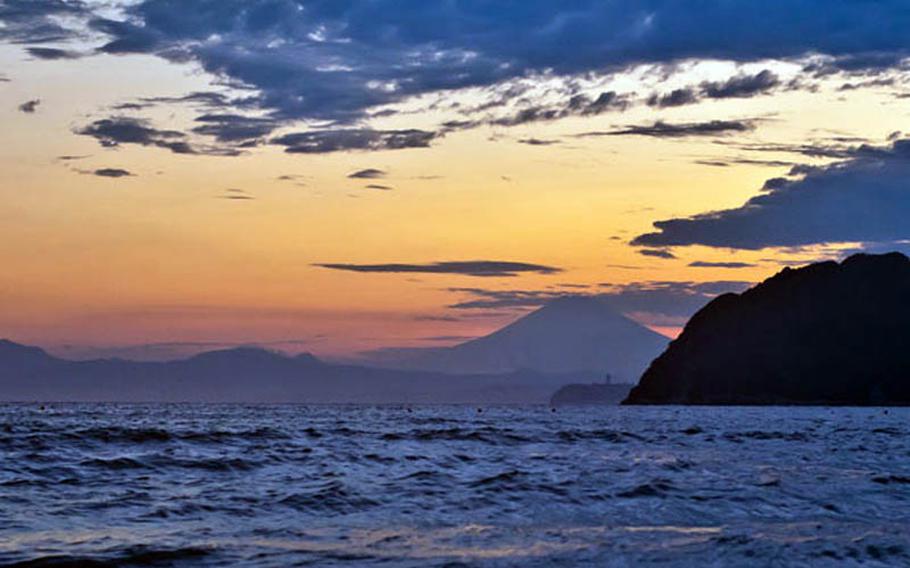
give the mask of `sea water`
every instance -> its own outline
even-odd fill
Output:
[[[544,407],[392,406],[16,404],[0,406],[0,564],[40,566],[643,566],[908,565],[910,558],[910,409],[642,407],[549,408]]]

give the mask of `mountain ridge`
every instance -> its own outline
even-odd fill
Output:
[[[898,252],[879,255],[857,254],[839,263],[828,261],[796,269],[787,268],[741,294],[725,294],[716,298],[692,317],[680,336],[651,364],[623,404],[820,404],[843,405],[910,404],[910,318],[910,259]]]
[[[154,362],[105,359],[71,361],[50,356],[43,349],[6,340],[0,343],[0,401],[15,402],[53,401],[67,402],[219,402],[254,403],[258,402],[339,403],[506,403],[545,404],[554,390],[565,384],[587,379],[587,374],[544,374],[526,371],[504,374],[451,375],[417,371],[401,371],[325,363],[309,353],[293,356],[265,349],[245,347],[213,351],[174,361]]]

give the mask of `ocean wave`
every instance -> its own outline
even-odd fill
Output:
[[[910,516],[901,505],[910,501],[910,438],[905,435],[910,410],[785,408],[567,408],[551,414],[546,408],[489,407],[479,416],[474,407],[378,407],[198,405],[59,405],[44,414],[19,404],[0,407],[0,565],[75,566],[193,566],[384,565],[443,566],[456,561],[471,566],[775,565],[901,565],[910,561]]]
[[[194,547],[187,547],[171,549],[162,549],[144,546],[138,546],[121,550],[113,551],[107,554],[94,556],[56,555],[42,556],[3,565],[12,568],[110,568],[131,566],[135,567],[148,566],[173,566],[181,562],[189,560],[197,560],[213,554],[213,550],[208,548]]]

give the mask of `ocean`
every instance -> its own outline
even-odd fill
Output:
[[[793,566],[908,565],[910,556],[910,409],[854,408],[628,407],[550,408],[542,407],[223,405],[0,404],[0,566],[491,566]]]

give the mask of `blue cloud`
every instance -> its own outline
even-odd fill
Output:
[[[827,166],[795,169],[803,177],[787,178],[773,178],[765,183],[761,193],[737,208],[705,213],[691,217],[663,220],[653,223],[657,231],[641,235],[632,240],[633,246],[664,247],[697,245],[741,249],[759,249],[769,247],[795,247],[828,243],[898,243],[910,239],[910,160],[910,139],[895,141],[890,147],[880,148],[861,146],[852,152],[853,158]]]
[[[153,53],[172,61],[193,61],[224,80],[258,89],[258,105],[281,118],[321,118],[346,121],[361,118],[369,107],[415,95],[462,87],[483,87],[544,70],[560,75],[605,71],[636,63],[669,63],[692,58],[717,58],[738,61],[791,58],[818,53],[834,57],[812,69],[817,74],[898,66],[910,47],[910,14],[904,0],[794,0],[774,7],[762,0],[699,0],[691,2],[672,0],[466,0],[458,2],[407,0],[143,0],[129,7],[123,21],[94,17],[90,27],[110,38],[99,50],[108,53]],[[0,6],[0,19],[8,24],[6,35],[19,41],[44,40],[59,34],[44,29],[60,11],[84,10],[83,4],[58,0],[5,0]],[[712,92],[721,97],[774,87],[771,73],[718,85]]]
[[[910,50],[910,13],[904,0],[795,0],[772,6],[765,0],[495,0],[138,0],[124,5],[121,17],[96,11],[96,4],[74,0],[0,0],[0,41],[26,44],[33,58],[60,59],[96,54],[151,54],[176,63],[197,65],[224,85],[247,90],[243,99],[210,94],[126,103],[120,110],[139,110],[150,104],[207,104],[206,114],[179,141],[168,137],[147,143],[177,152],[215,153],[186,138],[191,134],[208,137],[233,156],[245,148],[267,143],[283,145],[288,153],[315,153],[426,147],[449,130],[482,125],[508,126],[623,110],[630,102],[626,94],[608,91],[592,97],[568,86],[562,102],[532,101],[512,109],[517,94],[495,91],[509,81],[541,74],[564,77],[612,72],[636,64],[669,65],[694,58],[750,62],[816,56],[806,70],[811,77],[850,72],[870,75],[904,66]],[[409,97],[474,86],[503,96],[495,104],[510,107],[505,117],[477,117],[478,109],[459,109],[463,116],[439,129],[382,130],[363,126],[378,105],[399,102]],[[769,70],[653,95],[647,102],[656,107],[678,106],[709,98],[749,97],[780,89],[780,79]],[[303,120],[317,129],[270,138],[278,128]],[[102,38],[94,50],[45,46],[50,42],[91,41]],[[660,127],[634,133],[664,136],[681,135]]]

